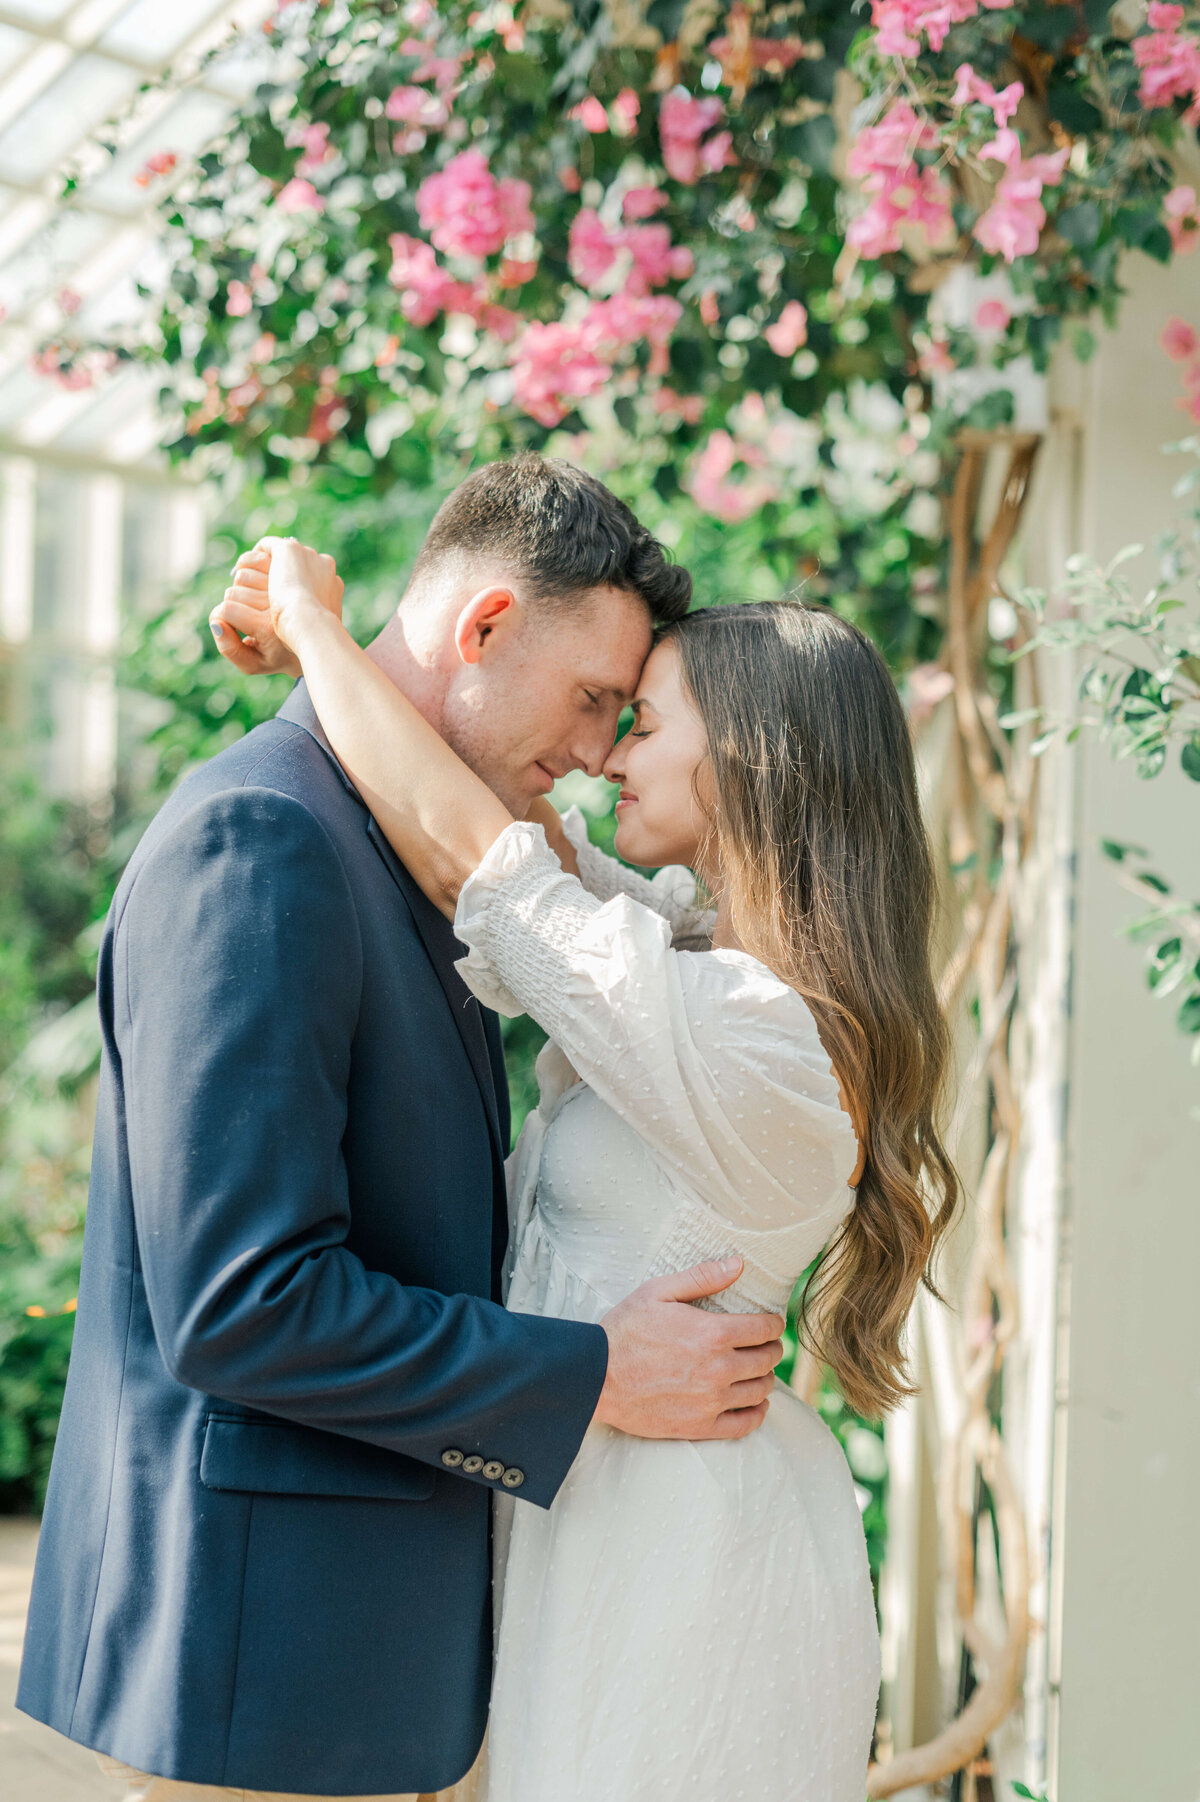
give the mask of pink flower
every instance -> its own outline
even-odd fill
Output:
[[[599,285],[610,270],[618,254],[619,238],[607,230],[594,209],[583,208],[575,215],[570,227],[568,245],[568,261],[571,272],[577,282],[590,289]]]
[[[578,193],[581,187],[581,178],[578,170],[570,166],[565,166],[558,171],[559,179],[564,190],[569,193]]]
[[[229,317],[240,317],[247,315],[252,310],[253,300],[250,288],[241,281],[233,280],[227,285],[226,302],[226,312]]]
[[[1040,199],[1044,186],[1059,183],[1069,155],[1069,148],[1021,160],[1019,136],[1010,128],[1005,128],[979,151],[980,159],[1000,161],[1006,171],[997,184],[994,201],[976,222],[972,233],[984,249],[1011,262],[1018,256],[1034,254],[1047,216]]]
[[[302,146],[304,153],[295,166],[298,176],[308,176],[336,154],[328,143],[330,127],[327,123],[311,123],[306,125],[298,124],[292,127],[285,140],[289,147],[296,148]]]
[[[415,85],[399,86],[390,94],[383,110],[388,119],[426,130],[438,129],[448,122],[450,115],[448,107],[440,96]]]
[[[983,333],[1004,332],[1011,320],[1011,311],[1004,302],[996,297],[981,301],[975,312],[974,321],[976,328]]]
[[[621,245],[632,254],[633,267],[625,289],[631,294],[644,293],[671,280],[686,280],[694,271],[694,260],[691,249],[671,244],[669,227],[664,224],[629,225],[620,235]]]
[[[973,100],[981,102],[991,108],[997,128],[1004,128],[1015,112],[1024,91],[1023,84],[1016,80],[999,92],[976,73],[971,64],[965,62],[956,69],[956,88],[951,103],[961,107]]]
[[[650,217],[668,203],[668,196],[659,189],[652,186],[639,186],[630,189],[624,194],[622,205],[623,217],[628,221],[642,220]]]
[[[1195,124],[1200,117],[1200,45],[1194,37],[1179,35],[1184,16],[1183,6],[1157,3],[1153,0],[1146,13],[1150,31],[1133,38],[1134,61],[1143,73],[1138,95],[1143,105],[1151,109],[1169,106],[1175,98],[1188,99],[1191,103],[1184,115],[1186,123]]]
[[[932,148],[937,140],[929,121],[917,114],[908,101],[898,101],[874,127],[864,129],[849,150],[848,173],[859,178],[869,199],[866,209],[850,224],[846,240],[868,260],[901,248],[900,226],[920,227],[932,245],[951,224],[949,189],[936,169],[918,167],[913,154],[919,148]]]
[[[1195,355],[1198,347],[1197,335],[1194,329],[1178,316],[1170,316],[1163,326],[1159,340],[1161,346],[1168,356],[1174,360],[1184,362]]]
[[[780,357],[790,357],[807,342],[807,311],[799,301],[791,300],[784,307],[777,321],[765,329],[764,336],[771,350]]]
[[[497,276],[497,285],[501,288],[513,288],[522,286],[532,279],[537,271],[538,265],[536,260],[526,260],[510,258],[503,258]]]
[[[426,178],[417,191],[418,216],[423,229],[429,232],[433,245],[444,253],[483,257],[498,251],[509,238],[534,229],[534,219],[529,207],[530,188],[527,182],[511,178],[496,181],[482,152],[472,148],[453,157],[442,170]]]
[[[312,211],[319,213],[324,210],[325,202],[308,180],[295,177],[282,187],[275,197],[274,205],[280,212],[289,213]]]
[[[704,408],[704,399],[701,395],[682,396],[669,387],[661,387],[655,393],[653,399],[653,410],[659,414],[674,414],[681,418],[686,424],[698,424]]]
[[[716,290],[708,289],[702,293],[699,303],[699,311],[702,322],[710,328],[715,327],[720,321],[720,307]]]
[[[411,323],[418,326],[429,325],[442,311],[450,310],[458,289],[462,287],[439,264],[431,246],[422,240],[394,233],[389,239],[393,259],[388,278],[399,291],[401,313]]]
[[[685,279],[693,272],[694,260],[691,251],[685,247],[672,245],[668,226],[662,224],[633,225],[611,230],[605,226],[594,209],[581,209],[572,222],[569,237],[569,264],[574,277],[584,288],[595,289],[602,284],[620,253],[628,251],[632,264],[624,287],[630,295],[645,295],[652,287],[664,285],[667,281]]]
[[[590,95],[567,114],[568,118],[579,121],[590,133],[597,134],[607,132],[609,128],[608,114],[603,104],[594,96]]]
[[[641,108],[640,97],[634,89],[626,87],[619,92],[612,106],[614,128],[620,136],[630,136],[635,131]]]
[[[726,430],[718,429],[710,435],[694,464],[687,485],[698,506],[726,523],[738,523],[750,517],[777,496],[776,485],[762,473],[750,473],[737,483],[729,479],[735,464],[741,462],[748,468],[761,461],[756,449],[736,441]]]
[[[545,324],[535,321],[526,328],[513,364],[515,403],[541,424],[549,428],[558,425],[576,402],[600,391],[610,379],[611,369],[586,343],[580,326],[561,323]]]
[[[917,361],[920,369],[925,375],[946,374],[953,372],[956,366],[945,339],[935,337],[930,339],[926,347],[920,351]]]
[[[1174,250],[1180,254],[1187,254],[1194,250],[1200,241],[1200,209],[1195,191],[1191,186],[1177,186],[1165,196],[1163,206],[1169,232]]]
[[[672,178],[686,185],[695,185],[703,173],[715,173],[734,161],[731,133],[723,131],[706,140],[704,136],[724,118],[724,104],[717,96],[695,99],[680,87],[665,94],[660,107],[659,126],[665,167]]]
[[[156,177],[170,174],[176,166],[177,156],[172,152],[159,152],[150,157],[133,179],[136,186],[148,187]]]
[[[881,55],[911,58],[919,54],[922,47],[919,34],[924,32],[930,49],[940,50],[950,27],[973,17],[977,11],[977,0],[872,0],[872,20],[877,32],[877,50]],[[983,0],[984,5],[995,11],[1010,4],[1011,0]]]

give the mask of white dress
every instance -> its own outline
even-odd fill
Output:
[[[488,1802],[862,1802],[879,1679],[879,1648],[863,1530],[851,1476],[840,1446],[814,1412],[778,1382],[765,1425],[742,1442],[648,1441],[594,1424],[549,1511],[497,1496],[497,1656],[487,1751],[473,1794]],[[647,881],[593,850],[578,814],[567,819],[584,882],[565,874],[539,827],[519,822],[503,832],[461,893],[455,929],[470,953],[458,968],[481,1001],[505,1014],[530,1013],[552,1037],[537,1063],[541,1098],[510,1161],[509,1309],[593,1322],[644,1280],[736,1249],[746,1262],[738,1282],[710,1304],[726,1310],[784,1312],[793,1284],[848,1212],[857,1141],[806,1004],[748,953],[673,949],[703,923],[678,897],[678,870]]]

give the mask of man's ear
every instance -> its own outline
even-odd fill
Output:
[[[455,644],[461,660],[468,664],[478,663],[491,636],[496,630],[512,623],[517,609],[516,599],[511,589],[497,583],[477,591],[461,610],[455,625]]]

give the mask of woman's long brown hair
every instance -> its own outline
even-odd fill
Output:
[[[700,609],[666,629],[662,637],[677,647],[684,681],[706,728],[712,777],[714,857],[740,943],[805,998],[844,1093],[866,1154],[854,1206],[805,1292],[801,1327],[814,1351],[832,1367],[849,1406],[864,1416],[877,1415],[911,1392],[902,1349],[902,1327],[938,1239],[951,1220],[958,1196],[957,1178],[938,1131],[939,1106],[950,1059],[950,1040],[929,967],[936,894],[932,858],[920,811],[911,738],[895,687],[880,654],[862,632],[824,607],[785,601]]]

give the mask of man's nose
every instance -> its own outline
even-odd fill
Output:
[[[582,735],[576,739],[572,753],[575,766],[582,769],[591,777],[599,777],[605,773],[608,761],[614,750],[612,739],[607,731]]]

